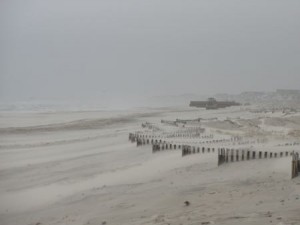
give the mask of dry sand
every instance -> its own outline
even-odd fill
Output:
[[[46,113],[1,113],[0,122],[0,225],[46,225],[55,224],[94,225],[109,224],[116,225],[169,224],[173,225],[220,224],[232,225],[237,224],[300,224],[300,178],[291,180],[291,158],[266,159],[232,163],[218,167],[216,154],[198,154],[181,158],[181,151],[166,151],[153,154],[150,145],[137,148],[135,144],[128,142],[128,133],[141,129],[141,123],[145,121],[159,123],[161,119],[173,120],[177,118],[191,119],[218,117],[218,121],[208,121],[203,124],[209,132],[219,135],[225,135],[238,133],[250,137],[258,133],[269,141],[252,147],[259,149],[285,150],[299,150],[300,146],[284,146],[280,144],[299,141],[299,137],[287,134],[292,132],[297,133],[300,129],[300,114],[286,115],[280,112],[270,113],[251,113],[249,109],[241,107],[213,111],[185,108],[141,109],[133,111],[113,112],[68,112]],[[186,206],[184,201],[189,201],[190,205]]]

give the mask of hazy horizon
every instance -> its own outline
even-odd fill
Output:
[[[33,99],[95,99],[99,98],[116,99],[144,98],[152,96],[192,94],[201,95],[210,95],[218,93],[239,93],[245,91],[274,91],[279,88],[300,89],[300,42],[300,1],[277,1],[257,0],[245,2],[235,0],[223,1],[137,1],[133,0],[119,1],[93,1],[71,0],[40,1],[30,0],[26,1],[6,0],[0,2],[0,28],[2,32],[0,39],[0,101],[13,101]]]

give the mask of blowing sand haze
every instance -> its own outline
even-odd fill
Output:
[[[300,112],[287,115],[281,111],[252,113],[250,107],[239,107],[210,111],[182,107],[121,112],[23,113],[1,113],[1,120],[11,124],[18,120],[19,127],[11,127],[1,126],[1,182],[0,187],[1,223],[6,224],[107,224],[267,224],[298,224],[300,220],[299,211],[300,184],[298,178],[291,180],[291,152],[299,150],[299,137],[284,135],[300,128]],[[226,163],[218,166],[218,152],[220,148],[245,150],[245,157],[231,163]],[[258,151],[273,153],[273,157],[259,159]],[[246,151],[257,152],[257,159],[247,159]],[[182,157],[185,146],[191,146],[190,153]],[[159,149],[153,152],[157,144]],[[282,157],[279,152],[285,152]],[[167,120],[175,123],[166,123]],[[132,137],[128,140],[130,132]],[[290,155],[285,155],[286,150]]]
[[[300,46],[300,1],[290,0],[279,1],[257,0],[246,1],[230,0],[223,1],[159,0],[42,0],[0,0],[0,225],[268,225],[300,225]]]

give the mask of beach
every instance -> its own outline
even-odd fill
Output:
[[[141,124],[145,122],[160,124],[162,119],[167,120],[205,118],[217,118],[217,121],[208,121],[200,125],[209,133],[217,135],[244,134],[249,138],[256,135],[269,140],[261,144],[253,144],[253,148],[277,151],[287,151],[299,150],[299,145],[285,146],[281,143],[292,143],[300,138],[289,134],[300,129],[300,113],[287,114],[280,111],[272,112],[254,112],[252,107],[237,107],[215,110],[207,110],[185,107],[145,108],[117,111],[33,112],[0,112],[0,225],[13,225],[72,224],[76,225],[123,224],[133,225],[168,224],[176,225],[185,224],[245,224],[249,225],[260,224],[300,224],[300,178],[291,179],[291,157],[255,160],[231,163],[219,166],[216,153],[196,154],[184,157],[180,149],[158,152],[153,155],[151,145],[138,146],[128,140],[128,134],[141,129]],[[235,123],[228,123],[229,119]]]

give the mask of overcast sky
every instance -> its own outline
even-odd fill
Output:
[[[190,93],[205,94],[224,92],[233,93],[256,90],[274,90],[278,88],[287,88],[300,89],[300,0],[254,0],[248,1],[234,0],[87,0],[0,0],[0,99],[53,98],[61,97],[126,96],[137,94],[143,96]]]

